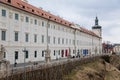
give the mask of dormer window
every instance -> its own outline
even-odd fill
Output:
[[[42,17],[44,15],[42,12]]]
[[[51,16],[48,17],[51,18]]]
[[[11,3],[11,0],[7,0],[8,3]]]
[[[21,7],[25,9],[25,6],[23,6]]]
[[[33,8],[32,11],[33,12],[34,12]]]

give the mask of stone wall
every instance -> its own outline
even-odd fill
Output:
[[[98,56],[94,57],[84,58],[81,59],[69,60],[67,62],[54,64],[50,65],[52,64],[48,64],[34,68],[30,68],[29,66],[29,68],[25,68],[24,71],[25,72],[19,72],[20,70],[17,71],[17,72],[5,77],[0,79],[1,80],[34,80],[32,79],[37,80],[63,80],[63,77],[68,74],[74,69],[78,66],[86,63],[93,62],[93,61],[98,59],[100,57]]]

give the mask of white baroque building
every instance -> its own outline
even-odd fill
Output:
[[[50,13],[43,10],[35,7],[31,5],[24,1],[20,0],[0,0],[0,45],[2,45],[5,47],[4,58],[10,61],[11,64],[14,64],[15,62],[19,63],[23,63],[25,57],[26,62],[32,61],[30,62],[39,61],[44,61],[45,59],[46,50],[50,49],[49,50],[51,60],[63,58],[67,58],[70,54],[70,56],[75,56],[93,54],[100,54],[102,51],[102,45],[101,30],[101,26],[98,25],[98,21],[97,16],[95,22],[95,26],[93,26],[91,31],[63,19]],[[26,49],[26,50],[24,53],[23,50]]]

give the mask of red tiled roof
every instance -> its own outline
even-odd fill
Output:
[[[0,2],[2,2],[12,6],[20,9],[28,12],[36,15],[40,16],[49,20],[51,20],[58,23],[65,25],[70,27],[72,24],[72,23],[61,18],[52,14],[41,9],[31,5],[27,3],[20,0],[0,0]],[[9,2],[10,1],[12,2]]]
[[[41,9],[31,5],[32,4],[29,4],[20,0],[0,0],[0,2],[4,3],[5,4],[9,5],[22,10],[30,13],[36,15],[47,19],[61,24],[64,25],[68,26],[72,28],[74,28],[70,26],[75,24],[73,23],[72,23],[59,17],[52,14]],[[82,27],[81,27],[77,30],[79,30],[85,33],[95,36],[101,38],[98,36],[93,32]],[[74,29],[76,29],[75,27]]]
[[[89,34],[93,36],[94,36],[101,38],[99,36],[94,33],[94,32],[83,27],[80,27],[80,30],[85,33]]]

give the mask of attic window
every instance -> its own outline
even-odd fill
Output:
[[[51,16],[48,17],[51,18]]]
[[[33,8],[32,11],[33,12],[34,12]]]
[[[25,6],[22,6],[22,8],[25,8]]]
[[[44,15],[42,12],[42,17]]]
[[[11,3],[11,0],[7,0],[7,2]]]
[[[62,21],[61,22],[62,24]]]
[[[56,20],[55,18],[54,20]]]

